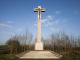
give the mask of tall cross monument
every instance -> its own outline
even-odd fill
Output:
[[[54,52],[46,50],[43,50],[43,43],[41,39],[41,13],[46,11],[45,10],[45,9],[40,6],[38,6],[38,7],[34,9],[34,13],[35,11],[38,15],[36,16],[38,16],[37,25],[37,38],[35,42],[35,51],[31,51],[24,54],[20,54],[16,56],[18,57],[22,60],[27,59],[25,60],[30,60],[28,59],[32,60],[32,59],[36,60],[40,60],[40,59],[44,60],[49,59],[47,60],[51,60],[55,59],[53,60],[58,59],[62,57],[62,55],[60,55]],[[37,54],[36,55],[36,53],[37,53]],[[22,55],[22,56],[21,57],[21,55]]]
[[[41,40],[41,13],[46,11],[45,10],[45,9],[40,6],[39,6],[33,10],[35,11],[33,12],[37,12],[38,16],[37,27],[37,40],[35,42],[35,50],[43,50],[43,44]]]

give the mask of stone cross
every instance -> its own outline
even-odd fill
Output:
[[[37,29],[37,39],[35,43],[35,50],[43,50],[43,44],[41,40],[41,13],[46,11],[45,10],[45,9],[40,6],[37,7],[39,8],[35,8],[34,11],[35,12],[37,12],[38,16]]]

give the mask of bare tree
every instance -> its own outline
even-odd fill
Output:
[[[19,51],[18,52],[20,45],[20,44],[16,36],[14,36],[14,37],[9,39],[6,43],[8,45],[10,49],[10,53],[18,53]]]

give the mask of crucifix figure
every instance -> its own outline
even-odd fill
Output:
[[[37,7],[39,8],[35,8],[34,11],[35,13],[36,11],[38,15],[37,28],[37,40],[35,42],[35,50],[43,50],[43,44],[41,40],[41,13],[46,11],[45,10],[45,9],[40,6]]]

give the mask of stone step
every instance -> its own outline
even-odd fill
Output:
[[[26,53],[18,58],[23,59],[58,59],[62,57],[62,55],[60,55],[57,53],[50,51],[31,51],[27,53]]]

